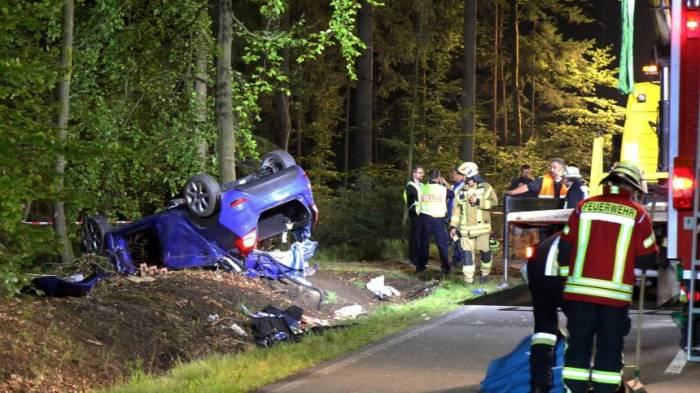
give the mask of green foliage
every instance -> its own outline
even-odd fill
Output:
[[[337,293],[334,291],[328,291],[324,293],[323,303],[327,305],[330,305],[337,304],[339,299]]]
[[[35,230],[21,223],[28,204],[33,200],[47,198],[53,194],[52,184],[55,179],[51,175],[55,161],[54,151],[65,149],[54,141],[55,128],[51,125],[55,118],[54,104],[46,97],[52,97],[52,90],[56,80],[55,62],[58,58],[58,52],[50,45],[57,36],[55,30],[47,31],[47,26],[54,27],[60,17],[60,5],[50,1],[31,2],[7,2],[0,6],[0,119],[0,187],[3,191],[0,200],[0,294],[14,294],[21,288],[24,279],[20,272],[32,262],[34,254],[53,252],[45,232]]]
[[[326,196],[315,195],[320,214],[320,219],[314,235],[319,241],[322,247],[348,247],[356,249],[358,258],[371,260],[381,257],[385,246],[382,240],[399,239],[403,237],[401,226],[401,217],[404,209],[402,197],[403,184],[395,181],[398,175],[396,170],[381,170],[373,167],[375,173],[365,172],[359,175],[356,183],[347,190],[339,190],[334,194]]]
[[[0,7],[0,136],[0,185],[6,193],[0,203],[0,282],[13,293],[21,282],[21,271],[55,253],[49,231],[35,231],[20,224],[31,201],[35,217],[50,218],[49,201],[64,199],[70,223],[83,214],[101,213],[113,218],[135,218],[154,212],[179,193],[187,178],[198,172],[217,172],[217,132],[214,109],[214,60],[217,54],[212,30],[216,7],[204,0],[143,1],[139,0],[101,0],[76,3],[74,60],[68,141],[59,144],[54,138],[56,69],[61,37],[60,1],[11,2]],[[321,241],[321,255],[346,259],[404,258],[401,225],[403,189],[412,116],[415,124],[414,161],[447,174],[459,158],[463,0],[372,3],[374,7],[374,166],[343,174],[345,134],[354,134],[353,62],[365,45],[355,36],[359,0],[311,1],[253,0],[233,3],[234,23],[232,90],[239,168],[254,167],[258,153],[272,149],[278,138],[272,92],[283,92],[291,97],[292,145],[298,145],[297,161],[303,165],[312,182],[322,218],[314,235]],[[490,129],[495,4],[502,10],[507,34],[510,9],[505,0],[479,6],[477,33],[477,102],[476,159],[486,179],[500,191],[516,175],[518,165],[527,162],[541,174],[551,156],[561,156],[587,170],[593,136],[617,133],[622,112],[614,100],[600,97],[600,89],[616,85],[610,48],[598,48],[594,42],[565,36],[570,27],[590,23],[584,9],[593,2],[546,0],[519,1],[524,28],[521,38],[521,94],[525,143],[515,147],[501,140],[501,119],[498,136]],[[67,157],[65,189],[59,196],[55,191],[54,160],[59,151]],[[207,83],[208,95],[203,113],[192,86],[197,78]],[[500,61],[510,62],[511,43],[504,33]],[[499,98],[498,118],[512,109],[509,95]],[[200,74],[195,62],[201,50],[207,54],[207,72]],[[510,71],[504,66],[505,74],[498,77],[508,81]],[[339,187],[347,177],[348,189]]]

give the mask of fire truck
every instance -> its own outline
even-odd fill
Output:
[[[699,115],[700,95],[700,0],[649,0],[653,15],[656,38],[655,43],[643,42],[634,45],[653,46],[654,64],[648,71],[656,70],[657,80],[636,84],[634,91],[628,98],[624,130],[621,136],[611,138],[613,142],[598,138],[594,141],[591,165],[591,194],[600,193],[598,184],[604,176],[604,162],[633,161],[644,171],[649,193],[643,203],[652,217],[661,252],[659,269],[648,273],[656,284],[658,305],[675,298],[685,303],[675,319],[683,331],[683,346],[691,349],[686,351],[689,361],[700,361],[700,260],[698,247],[700,226],[700,199],[697,181],[700,177]],[[518,207],[523,201],[505,202],[504,263],[508,263],[508,233],[510,225],[540,225],[566,222],[572,209],[547,208],[551,201],[545,201],[534,210]],[[612,145],[613,155],[606,160],[603,153],[604,145]]]

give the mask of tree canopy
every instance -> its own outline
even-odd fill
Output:
[[[137,0],[82,0],[75,3],[69,117],[66,140],[57,139],[59,61],[62,48],[62,2],[55,0],[19,0],[0,5],[0,187],[0,282],[8,294],[20,289],[24,273],[58,259],[58,248],[50,229],[23,225],[23,220],[48,221],[53,217],[52,202],[64,200],[73,246],[78,251],[76,221],[87,214],[100,213],[114,219],[136,218],[153,212],[178,195],[187,178],[198,172],[218,173],[220,145],[215,107],[219,17],[218,1],[199,0],[149,1]],[[260,154],[277,147],[281,140],[309,174],[322,212],[317,236],[329,246],[345,242],[364,249],[382,233],[399,239],[402,204],[400,195],[408,161],[447,172],[459,160],[465,1],[445,0],[392,1],[336,0],[325,1],[245,0],[232,2],[231,110],[235,123],[235,169],[243,174],[253,169]],[[621,107],[600,89],[616,86],[613,54],[592,38],[572,36],[570,27],[593,23],[587,12],[593,1],[519,0],[517,18],[512,18],[512,1],[479,2],[476,19],[475,158],[486,178],[500,190],[515,175],[520,164],[528,163],[541,172],[550,156],[561,156],[587,170],[593,137],[620,132]],[[370,146],[371,158],[357,167],[347,167],[348,156]],[[513,102],[519,102],[522,119],[522,143],[512,124]],[[518,92],[512,89],[514,39],[518,41]],[[357,116],[370,116],[370,134],[358,132]],[[66,157],[65,175],[56,174],[56,156]],[[368,71],[371,93],[358,93]],[[369,67],[355,68],[359,57],[370,56]],[[512,35],[512,20],[518,20],[518,35]],[[287,123],[287,135],[280,135],[282,121]],[[355,220],[342,226],[346,214]],[[358,23],[366,29],[358,35]]]

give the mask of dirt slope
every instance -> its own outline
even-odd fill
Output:
[[[120,276],[101,283],[86,297],[41,299],[34,297],[0,301],[0,392],[82,392],[89,388],[111,384],[128,376],[137,369],[149,372],[163,372],[179,361],[187,361],[215,353],[236,353],[254,345],[252,338],[239,336],[230,327],[233,322],[248,330],[248,319],[241,310],[241,304],[254,312],[269,304],[284,309],[293,303],[305,309],[305,315],[332,320],[334,310],[347,305],[360,304],[367,310],[381,303],[362,285],[369,279],[382,273],[331,272],[320,270],[311,280],[331,297],[335,301],[317,310],[318,296],[295,285],[210,271],[180,271],[156,276],[154,282],[138,284]],[[392,301],[403,302],[408,298],[421,295],[427,283],[401,273],[410,271],[409,267],[400,263],[386,263],[382,266],[387,269],[386,283],[402,291],[402,297]],[[208,316],[219,315],[213,323]]]

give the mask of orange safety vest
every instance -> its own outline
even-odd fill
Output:
[[[548,173],[543,176],[542,185],[538,197],[543,198],[564,198],[569,188],[563,178],[561,182],[562,182],[559,194],[557,197],[555,194],[554,180],[552,176]]]

